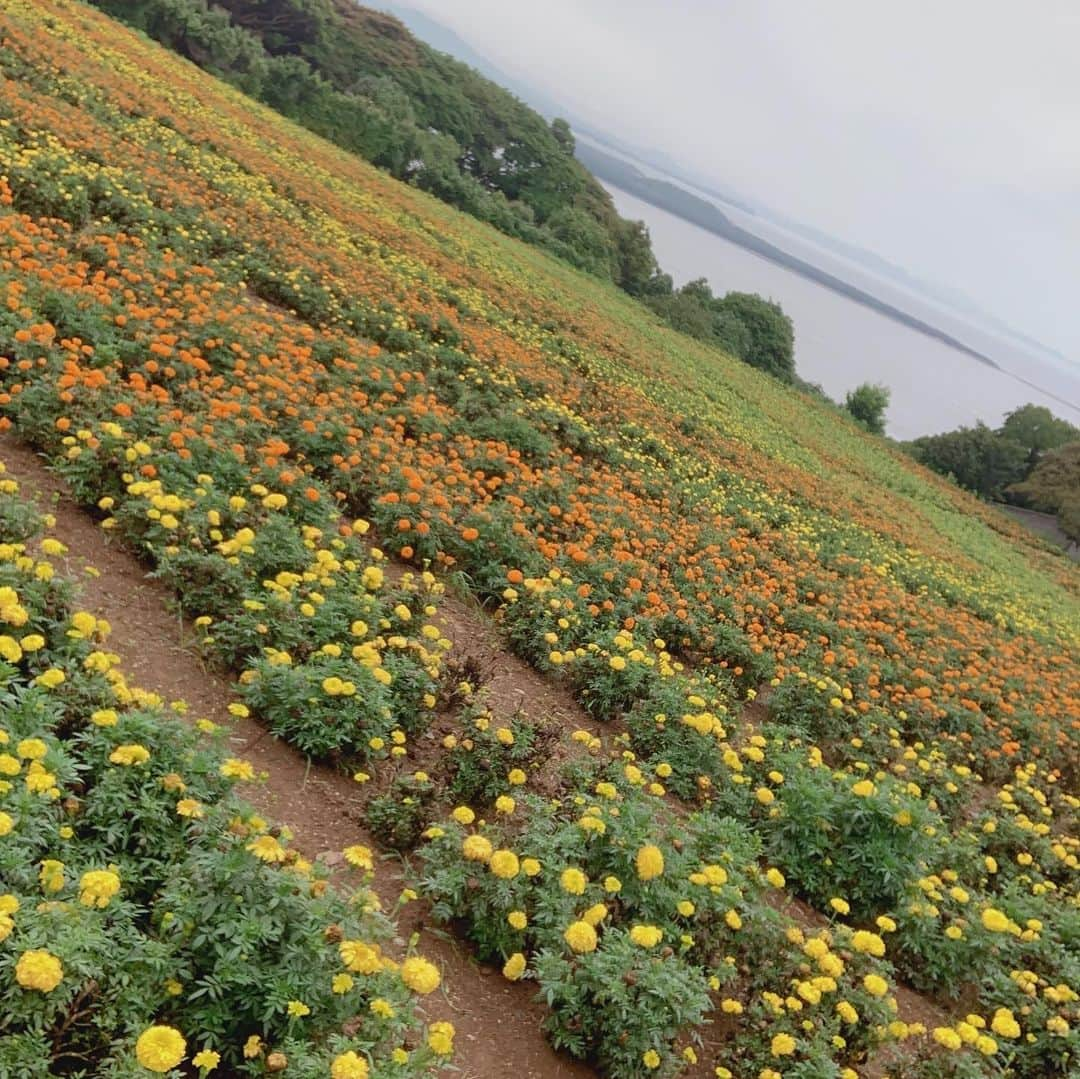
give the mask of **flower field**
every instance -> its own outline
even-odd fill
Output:
[[[62,541],[41,532],[47,523],[25,503],[0,467],[0,604],[4,633],[0,637],[0,882],[0,1072],[6,1076],[173,1074],[185,1059],[195,1073],[264,1074],[268,1071],[354,1079],[373,1073],[405,1077],[431,1073],[452,1049],[452,1033],[447,1024],[431,1024],[425,1041],[414,1025],[413,996],[433,991],[439,980],[438,968],[416,954],[397,963],[381,951],[395,928],[366,887],[346,897],[289,845],[288,830],[261,820],[234,791],[255,776],[249,762],[224,755],[213,723],[186,726],[160,699],[128,683],[108,647],[109,623],[73,606],[73,588],[49,560],[65,553]],[[371,852],[358,847],[345,852],[352,863],[371,868]]]
[[[1032,537],[820,407],[741,364],[663,328],[628,299],[374,172],[76,2],[11,0],[0,17],[0,423],[46,453],[77,497],[173,589],[208,661],[236,674],[240,708],[311,757],[347,766],[370,792],[367,825],[386,847],[411,852],[418,891],[510,980],[535,980],[553,1043],[612,1075],[782,1076],[1068,1076],[1080,1051],[1077,780],[1080,775],[1080,574]],[[91,978],[104,1001],[71,1030],[71,1046],[107,1074],[141,1074],[137,1037],[156,1022],[229,1054],[259,1022],[267,1051],[236,1064],[261,1075],[278,1045],[296,1075],[414,1075],[439,1052],[430,1045],[400,1062],[389,1050],[410,1019],[403,974],[308,936],[282,944],[304,985],[286,989],[224,959],[214,1006],[184,989],[196,952],[183,927],[212,919],[225,878],[247,878],[252,912],[280,890],[291,928],[352,924],[359,910],[296,878],[303,862],[242,814],[209,748],[115,678],[92,616],[67,615],[61,588],[18,545],[29,533],[13,500],[4,521],[6,736],[41,741],[44,757],[15,754],[0,865],[18,904],[0,953],[0,992],[17,1028],[0,1024],[0,1060],[49,1062],[42,1038]],[[574,696],[592,725],[566,731],[490,708],[480,677],[458,665],[438,609],[448,587],[487,607],[510,648]],[[344,959],[364,994],[388,1002],[348,1044],[331,1034],[356,1002],[332,988]],[[76,852],[58,878],[46,873],[71,799]],[[145,939],[146,969],[108,969],[123,933]],[[925,994],[941,1016],[932,1026],[903,1017],[897,987]],[[144,1052],[170,1067],[174,1044],[163,1034]],[[200,815],[174,812],[173,772]],[[371,938],[382,918],[368,911],[346,939]],[[82,979],[56,982],[47,955]],[[55,878],[66,892],[36,909]]]

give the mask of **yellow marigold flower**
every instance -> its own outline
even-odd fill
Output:
[[[374,870],[372,851],[366,846],[358,844],[347,847],[343,852],[344,858],[349,864],[355,868],[366,870]]]
[[[724,998],[721,1002],[721,1010],[726,1014],[738,1015],[742,1013],[744,1009],[743,1004],[737,1000],[730,998]]]
[[[627,664],[625,658],[616,654],[609,659],[609,666],[616,671],[621,671],[625,669]]]
[[[203,1049],[192,1058],[192,1064],[202,1071],[208,1072],[214,1070],[220,1062],[220,1054],[213,1050]]]
[[[524,955],[520,952],[516,952],[507,959],[502,969],[502,973],[508,980],[515,981],[520,979],[524,973],[526,968],[526,961]]]
[[[501,849],[493,852],[489,860],[489,868],[496,877],[509,880],[517,876],[520,870],[520,863],[516,854],[512,851],[505,849]]]
[[[50,668],[39,675],[34,679],[35,683],[49,689],[56,688],[65,682],[66,676],[64,671],[58,668]]]
[[[766,806],[772,804],[775,800],[775,795],[768,787],[759,787],[755,792],[755,797],[759,804]]]
[[[62,890],[65,884],[64,875],[64,867],[62,862],[52,859],[47,859],[42,861],[39,874],[39,881],[43,890],[47,892],[56,892]]]
[[[652,1070],[658,1068],[661,1062],[661,1058],[655,1049],[650,1049],[645,1051],[642,1058],[644,1066],[648,1069]]]
[[[576,867],[570,867],[563,870],[560,876],[560,887],[567,893],[573,895],[582,895],[586,888],[588,881],[584,873]]]
[[[305,1017],[311,1014],[311,1008],[303,1002],[298,1000],[290,1000],[287,1005],[287,1013],[290,1017],[299,1018]]]
[[[458,806],[451,813],[452,818],[460,824],[467,826],[472,824],[475,819],[475,813],[469,806]]]
[[[526,927],[528,923],[527,915],[522,911],[515,910],[510,912],[507,917],[508,922],[512,928],[520,931]]]
[[[450,1056],[453,1051],[453,1040],[455,1033],[455,1029],[451,1023],[444,1021],[438,1021],[431,1024],[428,1030],[427,1041],[428,1046],[439,1056]]]
[[[494,804],[497,813],[503,815],[509,815],[513,813],[516,807],[516,802],[510,795],[500,795],[496,800]]]
[[[84,905],[102,909],[106,907],[113,896],[119,892],[121,884],[119,876],[111,870],[92,870],[84,873],[81,878],[79,900]]]
[[[729,909],[724,916],[726,925],[733,930],[739,930],[742,926],[742,920],[738,912],[733,909]]]
[[[987,931],[1004,933],[1009,931],[1010,926],[1010,922],[1006,915],[999,911],[993,908],[987,908],[982,911],[981,918],[982,924]]]
[[[850,912],[850,907],[846,900],[839,897],[835,897],[829,900],[830,907],[838,914],[845,916]]]
[[[10,834],[14,827],[14,819],[7,813],[0,810],[0,837]]]
[[[582,920],[587,922],[595,928],[598,925],[609,915],[608,907],[603,903],[597,903],[586,910],[582,916]]]
[[[441,981],[441,976],[437,967],[426,959],[420,956],[411,956],[402,963],[400,970],[401,979],[409,989],[421,995],[426,995],[434,991],[439,985]]]
[[[196,799],[186,798],[178,801],[176,805],[176,810],[177,814],[183,817],[193,819],[201,819],[204,815],[204,807]]]
[[[275,836],[265,834],[258,837],[245,847],[259,859],[270,863],[283,862],[286,858],[286,851]]]
[[[463,854],[466,860],[487,863],[492,855],[492,845],[486,837],[475,835],[470,835],[463,840],[462,849]]]
[[[395,1010],[390,1002],[383,998],[374,998],[369,1005],[369,1010],[375,1015],[381,1018],[387,1019],[391,1018],[396,1014]]]
[[[891,918],[885,915],[881,915],[876,918],[875,923],[880,930],[888,933],[895,932],[897,928],[896,922]]]
[[[874,997],[884,997],[888,992],[888,984],[884,978],[874,973],[870,973],[865,976],[863,980],[864,989]]]
[[[383,960],[378,946],[355,940],[342,940],[339,945],[339,954],[347,969],[352,972],[368,975],[379,972],[383,967]]]
[[[369,1079],[369,1067],[366,1061],[352,1049],[335,1057],[331,1064],[331,1079]]]
[[[63,979],[63,969],[61,961],[46,950],[34,949],[22,953],[17,962],[15,969],[16,981],[24,989],[48,993],[55,989]]]
[[[691,902],[687,900],[678,901],[676,908],[678,913],[683,917],[692,917],[696,910],[695,905]]]
[[[656,845],[647,845],[640,848],[636,853],[635,864],[638,877],[645,882],[654,879],[663,874],[665,866],[663,852]]]
[[[249,762],[235,758],[228,758],[221,765],[219,770],[221,775],[227,778],[233,778],[241,780],[253,780],[255,774],[252,766]]]
[[[639,946],[645,948],[652,948],[659,944],[663,937],[663,932],[660,928],[650,925],[634,925],[631,929],[629,934],[632,941]]]
[[[864,779],[855,783],[851,789],[852,793],[859,797],[869,797],[873,795],[876,789],[872,781],[868,779]]]
[[[342,995],[349,992],[355,986],[355,981],[348,973],[339,973],[333,976],[331,984],[333,994]]]
[[[525,772],[519,768],[515,768],[510,771],[506,780],[513,786],[526,784],[527,779]]]
[[[796,1047],[796,1040],[789,1034],[785,1033],[781,1033],[774,1036],[771,1041],[770,1048],[772,1056],[785,1056],[794,1054]]]
[[[253,1034],[248,1037],[243,1047],[243,1056],[248,1059],[252,1059],[261,1055],[263,1051],[263,1046],[261,1037],[257,1034]]]
[[[885,946],[881,937],[876,934],[863,930],[858,930],[852,936],[851,944],[856,951],[878,957],[885,956]]]
[[[765,878],[770,885],[777,889],[783,888],[787,882],[781,871],[772,866],[765,874]]]
[[[529,877],[536,877],[541,871],[541,863],[536,859],[531,857],[527,857],[522,860],[522,870],[525,875]]]
[[[613,894],[618,893],[622,887],[621,880],[609,874],[603,881],[603,887],[606,892]]]
[[[588,953],[596,950],[597,944],[597,935],[593,926],[584,921],[575,921],[568,926],[564,933],[564,939],[574,952],[580,954]]]
[[[935,1041],[947,1049],[955,1051],[960,1049],[963,1043],[959,1034],[951,1028],[947,1027],[938,1027],[933,1030],[932,1035]]]
[[[836,1010],[843,1021],[849,1024],[854,1024],[858,1021],[859,1017],[857,1010],[848,1001],[840,1001],[836,1006]]]
[[[109,762],[124,766],[137,766],[150,759],[150,753],[144,746],[137,744],[125,744],[117,747],[109,756]]]
[[[164,1073],[176,1068],[186,1056],[186,1043],[182,1034],[173,1027],[156,1025],[148,1028],[137,1039],[135,1049],[137,1059],[142,1066],[153,1072]]]
[[[1019,1037],[1021,1033],[1020,1027],[1011,1010],[1006,1008],[998,1008],[995,1012],[990,1025],[993,1032],[1003,1038],[1014,1039]]]

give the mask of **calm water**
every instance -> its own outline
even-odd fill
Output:
[[[731,290],[754,292],[779,302],[794,322],[797,371],[802,378],[821,384],[833,399],[842,400],[847,391],[865,380],[889,385],[892,396],[887,418],[888,433],[903,440],[981,420],[996,427],[1006,412],[1029,401],[1049,407],[1055,414],[1080,426],[1080,374],[1019,352],[1009,341],[994,340],[984,332],[961,333],[943,317],[937,324],[991,356],[1007,370],[1000,371],[701,228],[605,183],[622,215],[647,222],[658,262],[679,284],[696,277],[706,277],[718,295]],[[891,300],[889,284],[852,273],[854,282]],[[933,307],[912,302],[903,306],[932,323]],[[1051,396],[1016,379],[1010,370],[1048,391]]]

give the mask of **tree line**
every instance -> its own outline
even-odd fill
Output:
[[[1008,413],[1000,427],[992,428],[982,422],[935,435],[925,436],[903,444],[904,449],[923,464],[985,499],[1007,503],[1056,515],[1062,531],[1073,540],[1080,541],[1080,429],[1052,414],[1048,408],[1028,403]]]

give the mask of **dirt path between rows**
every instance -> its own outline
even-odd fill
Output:
[[[361,803],[355,782],[334,770],[312,764],[251,719],[233,719],[226,708],[234,698],[229,678],[207,671],[198,656],[183,645],[195,635],[170,610],[171,593],[163,584],[146,579],[146,568],[77,506],[39,456],[8,434],[1,434],[0,456],[26,496],[57,518],[53,534],[67,546],[65,573],[80,583],[80,603],[113,625],[107,647],[121,656],[122,668],[132,683],[161,695],[167,701],[186,700],[189,720],[205,717],[229,728],[231,748],[268,778],[242,792],[258,811],[291,827],[297,848],[307,857],[338,866],[342,848],[361,842],[377,848],[360,825]],[[586,1079],[596,1072],[552,1051],[540,1029],[545,1012],[529,983],[508,983],[496,969],[479,966],[469,958],[466,947],[427,922],[425,903],[407,904],[398,920],[402,946],[413,932],[419,932],[419,949],[443,969],[443,987],[423,1004],[429,1019],[449,1019],[457,1028],[454,1061],[464,1079]],[[492,706],[502,715],[520,709],[537,719],[546,717],[590,727],[571,698],[501,648],[496,629],[459,599],[444,597],[439,608],[457,655],[469,655],[491,674],[488,684]],[[377,866],[375,889],[387,906],[395,902],[403,886],[402,867],[395,859]],[[88,565],[100,572],[95,576],[85,572]]]

